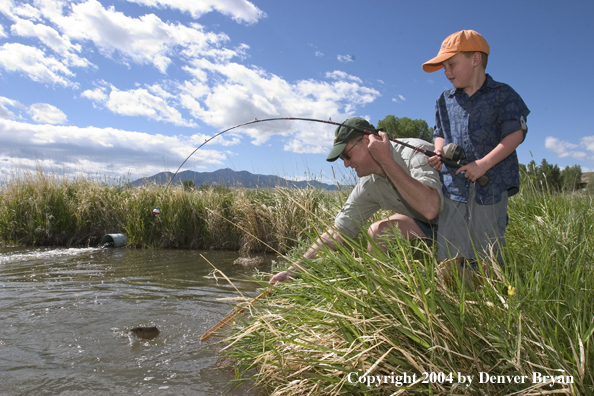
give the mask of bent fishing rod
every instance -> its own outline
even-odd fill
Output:
[[[274,118],[258,119],[239,124],[219,132],[206,140],[190,153],[177,169],[165,187],[165,191],[167,191],[175,177],[184,165],[199,149],[212,140],[225,133],[237,128],[263,122],[284,120],[285,121],[303,121],[323,123],[338,126],[342,126],[356,130],[364,134],[371,135],[369,134],[378,135],[381,129],[372,128],[368,129],[362,128],[328,120],[297,117],[278,117]],[[396,139],[391,139],[391,141],[420,153],[430,157],[437,155],[435,152],[417,147]],[[440,155],[442,163],[449,167],[460,168],[463,166],[456,161],[449,159],[442,155]],[[486,186],[490,180],[489,176],[486,173],[477,180],[482,187]],[[153,214],[160,214],[158,207],[153,210]]]

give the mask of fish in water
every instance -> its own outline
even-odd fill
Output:
[[[130,330],[128,330],[139,338],[146,339],[150,340],[156,338],[160,333],[160,332],[157,327],[137,327]]]

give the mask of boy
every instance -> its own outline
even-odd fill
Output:
[[[438,218],[438,260],[448,260],[454,258],[456,263],[463,267],[466,259],[477,269],[475,258],[494,257],[501,262],[500,248],[504,245],[504,235],[508,220],[507,211],[507,198],[519,192],[519,165],[515,150],[524,139],[527,132],[526,119],[529,111],[519,95],[508,85],[494,81],[485,71],[490,48],[483,36],[472,30],[464,30],[451,35],[444,40],[437,56],[422,65],[423,70],[429,73],[444,68],[446,77],[455,87],[443,92],[436,102],[436,124],[434,131],[436,153],[441,154],[445,144],[454,143],[462,147],[466,156],[465,165],[458,169],[443,167],[439,156],[430,157],[429,161],[435,168],[440,170],[443,178],[444,209]],[[490,183],[483,187],[474,181],[486,173],[490,178]],[[452,261],[446,261],[447,267],[451,266]]]

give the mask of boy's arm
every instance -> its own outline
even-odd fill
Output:
[[[524,139],[525,134],[523,130],[521,129],[508,135],[488,154],[484,157],[461,167],[457,170],[456,174],[463,172],[465,172],[465,177],[473,181],[473,182],[486,173],[490,169],[513,153],[514,151]]]

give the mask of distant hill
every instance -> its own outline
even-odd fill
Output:
[[[254,174],[246,171],[237,171],[228,168],[210,172],[204,172],[184,171],[177,174],[172,184],[177,185],[181,184],[185,180],[193,180],[196,186],[213,184],[231,187],[260,188],[270,188],[278,186],[293,188],[305,188],[309,186],[326,190],[336,190],[337,186],[312,180],[308,181],[291,181],[278,176]],[[171,172],[163,172],[149,177],[138,179],[130,183],[131,186],[139,186],[149,184],[158,184],[163,185],[167,183],[174,174]]]

